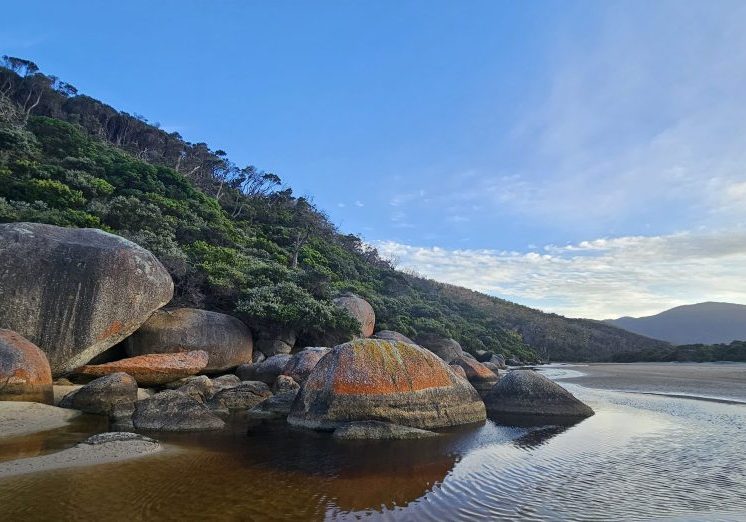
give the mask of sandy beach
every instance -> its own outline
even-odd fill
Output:
[[[562,367],[582,372],[584,376],[569,376],[558,380],[580,384],[587,387],[602,389],[678,395],[731,400],[746,403],[746,363],[644,363],[610,364],[600,363],[596,364],[568,365]]]

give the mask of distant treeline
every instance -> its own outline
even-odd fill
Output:
[[[704,345],[700,344],[673,346],[667,349],[644,350],[637,352],[627,352],[616,354],[613,358],[613,362],[706,362],[723,361],[746,362],[746,341],[734,341],[729,344]]]

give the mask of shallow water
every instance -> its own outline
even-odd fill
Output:
[[[327,435],[291,430],[283,424],[266,424],[250,428],[238,421],[230,432],[163,436],[156,437],[179,450],[137,460],[88,468],[0,479],[0,520],[320,520],[324,519],[445,520],[519,519],[536,520],[648,520],[652,518],[684,520],[743,520],[746,515],[746,406],[663,396],[594,390],[562,383],[596,410],[596,415],[571,427],[544,426],[525,428],[498,425],[492,422],[448,433],[436,439],[379,443],[336,442]],[[101,427],[80,421],[73,427],[9,445],[0,442],[0,459],[17,458],[70,446]],[[568,376],[565,369],[548,371],[554,377]]]

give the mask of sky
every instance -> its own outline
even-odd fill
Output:
[[[189,140],[227,151],[232,161],[277,173],[296,194],[308,196],[346,233],[356,233],[403,269],[567,316],[598,318],[649,315],[677,305],[706,301],[746,302],[746,30],[745,1],[449,1],[205,1],[53,2],[5,0],[0,21],[0,53],[32,59],[44,71],[123,111],[140,114]]]

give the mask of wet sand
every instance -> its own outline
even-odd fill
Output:
[[[583,365],[562,365],[563,368],[580,372],[585,375],[578,376],[573,373],[565,377],[558,377],[559,381],[579,384],[587,387],[600,389],[685,396],[746,402],[746,363],[641,363],[609,364],[600,363]]]

